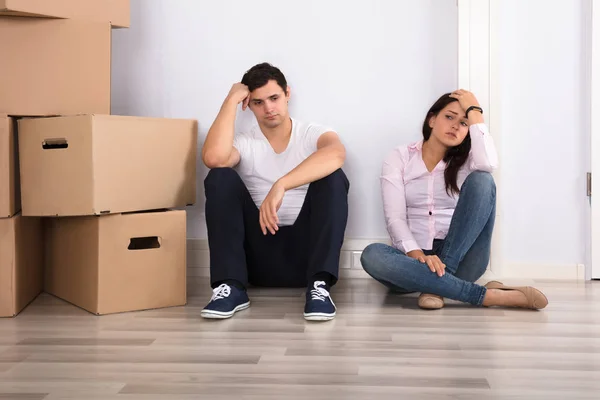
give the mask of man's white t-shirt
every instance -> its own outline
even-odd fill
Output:
[[[238,133],[234,138],[234,147],[240,152],[240,162],[235,168],[242,179],[257,207],[259,208],[275,182],[287,174],[317,150],[317,140],[323,133],[334,130],[324,126],[299,121],[291,117],[292,125],[291,136],[286,150],[279,154],[275,153],[269,142],[260,129],[258,125],[253,126],[248,132]],[[303,205],[308,188],[308,184],[286,191],[278,215],[280,226],[293,225]]]

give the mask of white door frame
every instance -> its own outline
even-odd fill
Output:
[[[502,155],[502,110],[499,90],[501,86],[499,70],[499,44],[498,29],[500,0],[457,0],[458,12],[458,79],[459,87],[473,91],[481,103],[485,111],[486,121],[498,150],[500,164],[494,175],[498,191],[496,216],[489,272],[493,276],[511,275],[503,257],[504,206],[502,200],[502,173],[504,161]],[[589,227],[586,231],[586,264],[585,279],[600,279],[600,0],[587,0],[584,6],[586,17],[587,29],[584,34],[589,43],[585,51],[589,51],[587,62],[589,68],[586,78],[590,83],[589,100],[590,122],[591,171],[596,183],[592,185],[594,193],[590,200]]]
[[[501,193],[501,174],[502,166],[501,141],[502,132],[500,124],[501,118],[499,89],[498,56],[498,38],[497,32],[499,0],[457,0],[458,10],[458,87],[474,92],[484,110],[484,116],[497,149],[500,162],[494,176],[498,193]],[[503,228],[502,213],[503,209],[502,196],[498,194],[497,199],[495,224],[491,250],[491,257],[489,271],[494,276],[502,276],[504,264],[502,246]]]
[[[591,81],[590,90],[590,106],[591,156],[590,161],[591,165],[592,179],[591,214],[590,222],[591,238],[591,246],[590,250],[591,256],[591,279],[600,279],[600,184],[594,182],[600,182],[600,0],[590,0],[591,16],[591,68],[589,73]]]

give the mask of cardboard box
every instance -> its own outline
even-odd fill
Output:
[[[21,208],[20,196],[19,175],[18,148],[16,129],[16,121],[6,115],[0,115],[0,218],[6,218],[15,215]]]
[[[43,286],[43,241],[42,221],[38,218],[25,218],[19,214],[11,218],[0,218],[0,317],[11,317],[16,315],[22,310],[41,293]]]
[[[95,314],[105,314],[186,305],[186,213],[182,210],[146,213],[119,214],[104,216],[53,218],[47,220],[45,291]]]
[[[74,216],[107,214],[167,208],[177,208],[196,203],[196,189],[197,121],[193,120],[99,115],[84,115],[80,116],[24,119],[19,120],[19,138],[22,208],[24,216]]]
[[[111,74],[111,28],[109,23],[96,23],[74,20],[31,18],[1,17],[0,22],[0,78],[0,113],[17,116],[69,115],[89,113],[97,113],[110,114]]]
[[[130,26],[130,4],[129,0],[0,0],[0,15],[5,16],[14,16],[79,19],[90,21],[111,23],[113,27],[121,28]]]

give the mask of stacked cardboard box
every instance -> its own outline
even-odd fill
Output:
[[[38,218],[25,218],[21,216],[18,163],[17,138],[15,127],[16,121],[6,115],[0,115],[0,317],[16,315],[42,291],[43,254],[42,249],[42,221]]]
[[[182,305],[186,304],[186,219],[184,210],[175,210],[196,202],[196,176],[197,121],[193,120],[110,115],[111,33],[113,28],[129,26],[129,0],[0,0],[0,37],[11,38],[0,42],[0,52],[6,62],[0,63],[0,120],[0,184],[3,190],[0,198],[0,260],[0,316],[15,316],[43,290],[96,314],[103,314]]]

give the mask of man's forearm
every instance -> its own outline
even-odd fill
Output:
[[[329,175],[343,166],[345,158],[345,150],[343,145],[334,145],[321,148],[311,155],[295,168],[277,181],[283,186],[286,191],[315,181]]]
[[[231,153],[233,146],[235,124],[235,120],[237,109],[237,103],[227,98],[224,102],[217,117],[209,130],[202,151],[203,162],[208,166],[215,166],[227,162]]]

